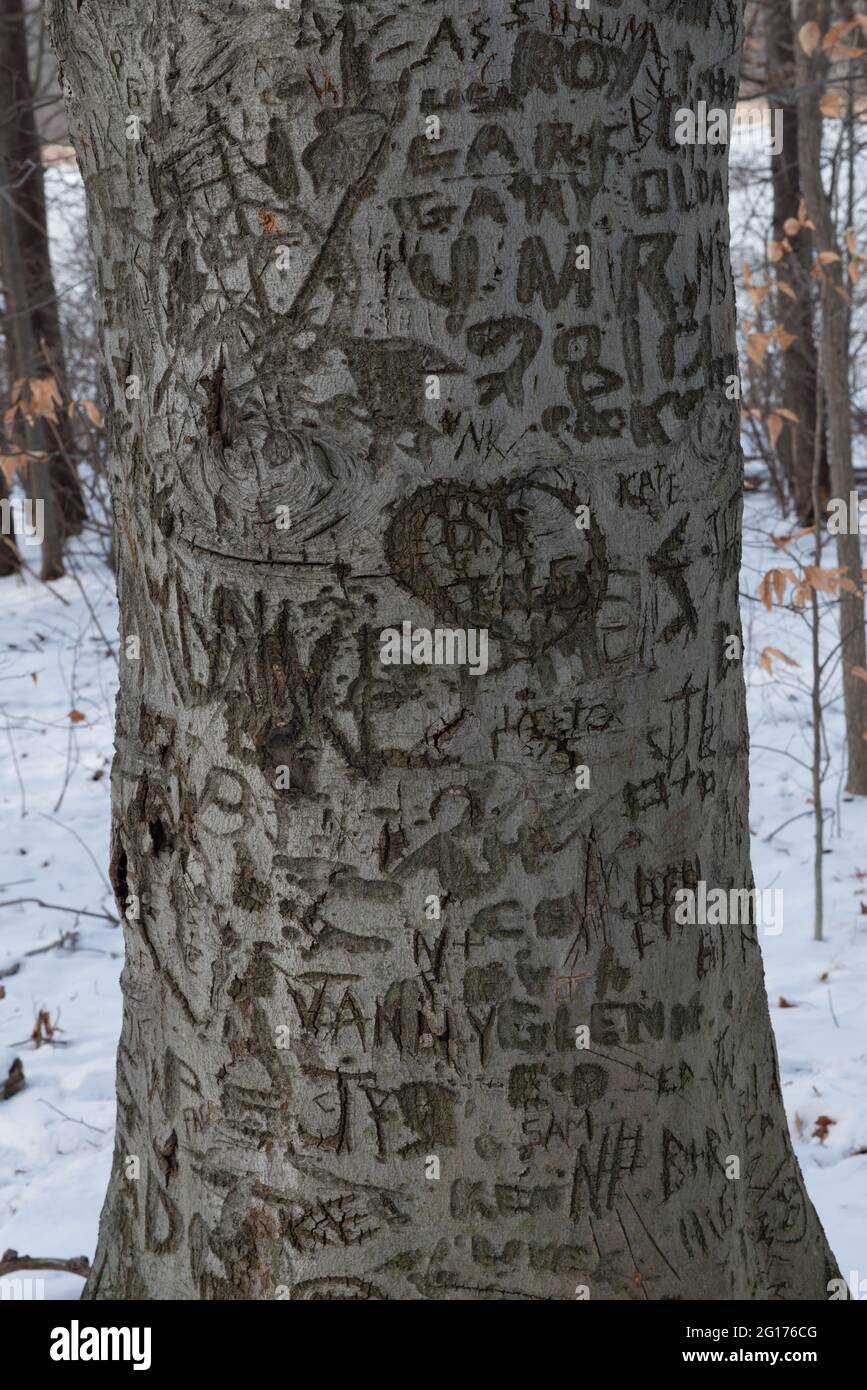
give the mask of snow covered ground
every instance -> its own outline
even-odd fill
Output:
[[[59,1257],[93,1254],[100,1207],[109,1172],[114,1114],[114,1055],[120,1020],[121,929],[108,921],[27,903],[3,906],[20,897],[112,916],[116,909],[106,878],[117,620],[111,573],[92,564],[48,590],[33,579],[0,585],[0,734],[4,771],[0,790],[0,1004],[0,1080],[17,1056],[23,1061],[27,1087],[0,1108],[0,1250]],[[771,1014],[778,1042],[787,1115],[804,1175],[845,1276],[867,1263],[867,804],[847,798],[840,784],[842,715],[832,698],[840,674],[831,661],[827,717],[831,767],[822,792],[829,812],[825,861],[826,941],[813,942],[812,853],[809,760],[809,631],[803,619],[783,610],[768,612],[755,598],[761,575],[774,564],[787,564],[767,538],[783,529],[767,495],[747,498],[743,609],[752,747],[751,825],[756,886],[784,891],[783,932],[763,939]],[[48,1298],[77,1298],[82,1280],[66,1273],[44,1275]],[[801,665],[772,660],[773,677],[760,667],[758,657],[765,646],[775,646]],[[37,1049],[29,1039],[41,1010],[57,1032]],[[828,613],[824,626],[826,651],[835,645],[835,618]]]
[[[783,609],[766,610],[756,597],[761,575],[772,567],[795,567],[766,538],[785,533],[772,500],[755,496],[747,498],[741,590],[751,747],[750,823],[756,887],[783,889],[783,932],[762,937],[770,1010],[778,1048],[785,1105],[796,1151],[808,1187],[845,1278],[855,1269],[867,1281],[867,823],[865,799],[847,797],[842,775],[844,739],[836,610],[829,607],[821,614],[822,658],[827,660],[824,722],[830,761],[821,792],[825,816],[824,893],[824,941],[813,941],[813,817],[811,775],[812,733],[810,721],[811,637],[807,620]],[[796,669],[771,656],[772,676],[758,664],[763,648],[773,646],[800,663]],[[811,536],[790,546],[810,564]],[[837,563],[832,548],[822,556],[826,567]],[[821,1116],[834,1122],[816,1125]]]
[[[110,1168],[114,1117],[114,1057],[120,1023],[121,928],[103,920],[25,903],[0,909],[0,1059],[0,1085],[15,1056],[23,1061],[27,1086],[11,1100],[0,1104],[0,1251],[59,1257],[93,1253],[98,1216]],[[117,620],[112,575],[103,567],[68,579],[47,588],[35,581],[2,580],[3,637],[0,641],[0,745],[4,772],[0,784],[0,905],[22,898],[114,916],[116,911],[107,878],[111,758],[117,664],[98,628],[116,645]],[[79,1297],[82,1279],[68,1274],[45,1274],[46,1297]],[[43,1009],[56,1032],[53,1040],[36,1048],[29,1038]]]

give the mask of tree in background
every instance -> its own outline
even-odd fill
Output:
[[[13,216],[0,221],[0,274],[3,278],[7,302],[5,325],[13,379],[52,377],[57,384],[59,404],[51,419],[43,418],[42,431],[48,451],[47,469],[51,484],[61,540],[80,531],[85,515],[84,499],[77,475],[74,422],[65,409],[69,396],[57,300],[48,241],[41,143],[37,128],[27,37],[27,16],[21,0],[0,0],[0,155],[5,171],[5,195],[11,203]],[[32,344],[33,361],[21,361],[21,340],[11,315],[28,315],[27,341]],[[20,266],[21,282],[11,285],[14,265]],[[10,311],[10,297],[14,294],[15,308]],[[30,484],[31,496],[40,495]]]
[[[772,105],[782,113],[782,149],[771,157],[773,198],[772,258],[777,276],[776,321],[793,340],[788,350],[780,354],[781,377],[779,403],[786,409],[789,428],[780,428],[776,446],[797,518],[804,525],[812,525],[817,386],[817,358],[814,338],[812,292],[813,250],[811,230],[800,225],[799,216],[803,197],[799,161],[797,81],[795,63],[792,0],[770,0],[762,10],[767,56],[767,78]],[[822,433],[820,494],[825,502],[831,493],[827,451]],[[789,234],[794,225],[800,230],[789,242]]]
[[[832,496],[847,502],[855,487],[852,451],[852,405],[850,385],[849,302],[842,245],[835,222],[832,203],[822,179],[822,130],[828,63],[838,57],[836,45],[845,43],[847,27],[860,28],[856,20],[831,28],[832,9],[827,0],[801,0],[798,6],[799,158],[806,210],[816,237],[818,270],[821,277],[821,333],[824,393],[830,449],[830,480]],[[846,581],[840,595],[840,642],[843,666],[843,689],[847,734],[847,791],[867,796],[867,684],[861,674],[867,667],[867,649],[860,534],[857,529],[840,530],[836,537],[837,560]],[[842,113],[844,98],[836,91],[837,109]]]

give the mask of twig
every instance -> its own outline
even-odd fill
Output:
[[[26,803],[26,793],[20,770],[8,717],[6,717],[6,722],[5,727],[15,772],[21,795],[21,815],[23,819],[27,814]],[[5,706],[2,713],[6,715]]]
[[[21,898],[14,900],[7,900],[0,903],[0,908],[9,907],[14,905],[33,904],[45,909],[56,910],[79,916],[84,916],[108,921],[115,926],[119,925],[119,919],[108,913],[90,911],[82,909],[76,909],[48,903],[36,898]]]
[[[830,1012],[836,1027],[839,1029],[840,1026],[833,1008],[832,997],[832,993],[829,987],[828,994]]]
[[[813,811],[805,811],[790,818],[777,827],[771,834],[764,838],[764,843],[768,843],[782,830],[799,819],[813,814]]]
[[[77,573],[71,571],[68,576],[76,583],[101,639],[104,643],[107,651],[117,666],[118,657],[113,648],[110,641],[104,633],[94,609]]]
[[[39,1098],[39,1103],[45,1104],[66,1120],[75,1123],[80,1124],[101,1134],[105,1135],[108,1131],[92,1125],[80,1119],[76,1119],[67,1115],[45,1099]]]
[[[71,826],[67,825],[61,820],[42,811],[42,816],[72,834],[88,855],[101,877],[109,893],[113,892],[112,888],[95,856],[86,843]]]
[[[33,949],[25,954],[27,956],[33,956],[46,953],[56,948],[62,949],[67,942],[71,942],[73,950],[76,947],[79,935],[78,931],[75,930],[67,933],[61,933],[60,937],[55,941],[53,941],[42,947]]]

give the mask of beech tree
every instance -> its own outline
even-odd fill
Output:
[[[676,142],[677,110],[734,105],[742,18],[737,0],[478,3],[305,0],[53,0],[53,30],[87,194],[102,316],[124,650],[117,725],[111,871],[127,934],[115,1160],[86,1297],[133,1299],[822,1299],[836,1270],[790,1147],[754,922],[685,925],[676,895],[750,889],[747,739],[737,594],[742,501],[725,146]],[[381,659],[399,633],[400,665]]]

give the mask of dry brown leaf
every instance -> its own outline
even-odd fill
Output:
[[[16,1057],[13,1061],[6,1079],[0,1086],[0,1100],[7,1101],[19,1092],[26,1085],[24,1069],[20,1059]]]
[[[0,471],[5,481],[7,488],[11,488],[14,482],[15,476],[22,461],[22,455],[0,455]]]
[[[797,668],[800,664],[781,650],[771,646],[763,648],[763,655],[773,656],[781,660],[789,666]]]
[[[49,1012],[43,1009],[38,1011],[35,1024],[31,1034],[31,1039],[37,1049],[45,1042],[50,1042],[54,1039],[54,1035],[58,1031],[56,1023],[52,1023]]]
[[[797,339],[797,335],[791,333],[778,325],[774,332],[781,351],[786,352]]]
[[[837,40],[857,26],[857,21],[853,19],[836,24],[831,27],[824,36],[822,42],[822,46],[823,50],[827,50],[833,46]]]
[[[86,715],[77,709],[74,709],[69,712],[68,717],[72,723],[86,722]]]
[[[89,399],[82,399],[79,403],[91,423],[97,427],[101,427],[103,423],[103,415],[96,403]]]
[[[830,251],[820,251],[817,256],[817,260],[821,265],[825,265],[839,262],[841,258],[838,253]]]
[[[772,601],[771,596],[773,571],[769,571],[763,577],[759,587],[758,595],[764,607],[769,611],[772,609]]]
[[[783,428],[783,421],[779,414],[773,412],[768,419],[768,430],[771,447],[775,449],[780,434]]]
[[[768,245],[768,260],[772,263],[777,263],[782,259],[785,253],[783,243],[778,241],[771,241]]]
[[[799,423],[799,417],[794,412],[787,408],[783,407],[777,407],[777,413],[785,419],[793,423]]]
[[[798,220],[794,218],[788,218],[784,223],[784,231],[787,237],[792,237],[798,235],[803,224]]]
[[[750,333],[747,338],[747,355],[756,365],[761,366],[768,348],[769,344],[774,336],[770,331],[765,333]]]
[[[30,405],[25,408],[28,415],[33,415],[49,419],[53,421],[57,421],[56,407],[62,405],[62,398],[54,376],[29,379],[30,395]]]
[[[825,91],[820,99],[819,106],[822,115],[831,119],[840,119],[845,113],[846,105],[842,93],[836,90]]]
[[[819,44],[821,37],[821,32],[818,24],[814,21],[809,21],[800,27],[798,34],[798,42],[804,53],[808,56],[812,56]]]
[[[781,603],[785,593],[787,578],[787,572],[775,568],[768,571],[762,579],[759,590],[759,596],[763,604],[769,611],[772,607],[771,596],[772,589],[777,603]]]
[[[838,579],[837,575],[834,571],[815,566],[805,565],[804,570],[805,580],[808,585],[820,592],[834,593],[837,587]]]
[[[813,527],[806,527],[781,536],[771,536],[770,539],[779,549],[785,546],[793,540],[802,538],[803,536],[813,534]],[[783,413],[782,408],[780,408],[777,413]]]
[[[850,669],[851,674],[864,681],[867,682],[867,670],[859,665],[853,665]]]
[[[790,1008],[799,1007],[799,1005],[789,1002],[784,996],[780,996],[778,1000],[778,1007],[783,1008]]]
[[[272,212],[264,209],[258,211],[258,216],[263,230],[265,234],[277,234],[278,230],[277,216]]]

